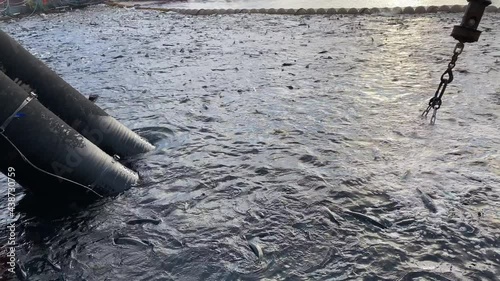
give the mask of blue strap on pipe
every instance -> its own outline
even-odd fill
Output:
[[[7,127],[13,119],[20,116],[19,113],[21,110],[33,100],[37,98],[37,96],[34,92],[30,92],[29,96],[24,100],[21,104],[3,123],[0,127],[0,133],[3,133]]]

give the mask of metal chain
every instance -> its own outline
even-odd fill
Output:
[[[437,117],[437,110],[441,107],[442,103],[442,97],[444,94],[448,84],[452,82],[454,78],[452,71],[456,65],[458,57],[462,52],[464,48],[464,44],[460,41],[455,47],[451,62],[449,63],[446,71],[442,74],[441,78],[441,82],[434,96],[430,100],[427,109],[422,113],[422,117],[427,117],[427,116],[431,109],[434,109],[430,122],[431,125],[434,125]]]

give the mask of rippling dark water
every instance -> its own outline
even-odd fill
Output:
[[[171,14],[99,7],[65,14],[34,17],[0,25],[86,95],[100,93],[99,106],[159,146],[156,151],[132,160],[144,180],[138,187],[79,211],[76,205],[65,211],[46,212],[56,205],[41,201],[42,208],[35,208],[30,198],[20,200],[17,211],[18,257],[30,280],[431,280],[497,280],[500,273],[500,149],[499,15],[488,14],[483,21],[481,42],[467,46],[458,63],[456,77],[446,96],[435,127],[420,119],[419,114],[434,91],[456,43],[448,36],[453,25],[460,22],[460,15],[334,17],[251,15],[192,17]],[[6,234],[5,220],[7,215],[2,209],[1,236]],[[2,187],[0,205],[6,206],[6,190]],[[17,198],[24,197],[21,188]]]

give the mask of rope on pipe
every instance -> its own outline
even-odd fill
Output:
[[[431,13],[461,13],[465,11],[468,5],[444,5],[442,6],[421,6],[413,7],[409,6],[405,7],[383,8],[363,8],[359,9],[355,8],[320,8],[316,9],[312,8],[301,8],[297,9],[291,8],[287,9],[283,8],[270,8],[268,9],[264,8],[258,9],[254,8],[250,9],[175,9],[155,7],[135,7],[136,9],[147,10],[155,10],[165,12],[174,12],[186,15],[215,15],[238,14],[269,14],[292,15],[335,15],[340,14],[345,15],[386,14],[405,14],[409,15]],[[123,4],[119,2],[112,2],[107,5],[118,7],[130,8],[134,6]],[[500,12],[500,9],[495,6],[490,5],[486,9],[487,12]]]

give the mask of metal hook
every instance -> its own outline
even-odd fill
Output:
[[[430,121],[430,125],[435,125],[435,124],[437,118],[437,114],[438,108],[434,108],[434,111]]]
[[[428,114],[432,108],[432,107],[430,104],[424,111],[421,116],[424,118],[425,118],[429,115]]]
[[[452,70],[452,68],[449,68],[442,74],[441,78],[441,82],[444,83],[448,84],[452,82],[454,78]],[[446,80],[445,76],[448,75],[448,77]]]

